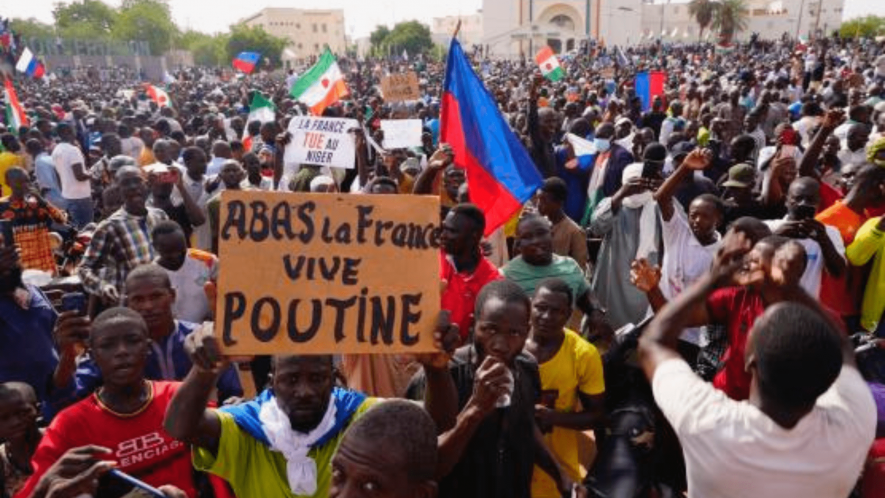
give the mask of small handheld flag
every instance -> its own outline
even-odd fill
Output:
[[[321,115],[326,107],[349,95],[344,79],[334,56],[327,47],[315,65],[302,75],[292,87],[290,92],[293,98],[307,105],[314,115]]]
[[[256,52],[240,52],[232,62],[233,67],[247,74],[251,74],[260,61],[260,54]]]
[[[667,78],[666,72],[661,71],[654,71],[650,72],[641,72],[637,74],[634,83],[636,95],[641,99],[643,111],[648,111],[655,97],[659,96],[663,96],[664,90],[664,84]]]
[[[29,124],[27,116],[19,101],[15,90],[10,79],[6,78],[4,88],[6,107],[5,117],[8,129],[13,133],[17,134],[20,128]]]
[[[22,53],[16,65],[16,69],[20,72],[24,73],[31,77],[38,79],[44,77],[45,69],[43,65],[28,48],[25,48]]]
[[[146,91],[149,97],[160,107],[172,107],[172,103],[166,91],[154,85],[146,84]]]
[[[535,57],[543,76],[552,81],[558,81],[564,76],[564,72],[561,67],[558,60],[549,46],[546,46],[537,53]]]

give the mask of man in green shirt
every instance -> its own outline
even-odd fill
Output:
[[[585,314],[589,321],[590,330],[594,336],[611,330],[605,323],[604,311],[594,303],[589,286],[578,263],[571,257],[553,254],[552,231],[552,224],[547,218],[532,213],[523,217],[517,225],[516,238],[516,250],[520,254],[501,269],[501,273],[508,279],[518,284],[529,296],[533,296],[539,283],[548,278],[559,278],[569,286],[575,298],[572,306]]]
[[[208,326],[188,335],[186,346],[194,365],[173,399],[167,412],[164,424],[169,435],[194,446],[193,459],[194,467],[217,475],[229,482],[238,497],[328,497],[332,478],[332,459],[348,427],[368,410],[377,401],[360,393],[334,387],[334,370],[331,356],[275,356],[272,362],[271,387],[250,402],[218,410],[206,408],[213,388],[227,361],[220,354],[217,340]]]

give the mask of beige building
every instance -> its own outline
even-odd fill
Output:
[[[434,43],[447,47],[451,40],[452,35],[459,21],[461,21],[461,27],[458,35],[458,39],[462,46],[468,49],[474,45],[478,45],[482,43],[483,35],[483,21],[482,10],[473,14],[461,16],[449,16],[433,18],[431,28],[431,36]]]
[[[272,35],[287,38],[291,42],[283,56],[283,62],[292,62],[319,55],[327,44],[333,53],[342,54],[346,51],[346,39],[344,17],[344,11],[340,9],[318,10],[311,10],[291,8],[266,8],[240,21],[240,23],[250,26],[259,26]]]
[[[839,28],[842,22],[844,0],[747,0],[747,28],[736,35],[737,40],[746,40],[755,32],[763,39],[776,39],[786,33],[792,37],[811,37],[818,33],[825,34]],[[684,3],[644,4],[642,8],[642,41],[654,40],[663,36],[663,41],[696,41],[699,34],[699,27],[688,11],[688,4]],[[714,41],[716,36],[705,29],[703,39]]]
[[[533,57],[542,46],[550,46],[556,53],[563,53],[580,48],[581,41],[590,39],[603,41],[608,45],[626,46],[647,43],[661,38],[666,42],[685,42],[696,41],[698,37],[698,24],[689,16],[687,0],[483,0],[482,17],[482,43],[491,55],[507,57]],[[747,28],[735,36],[740,40],[746,40],[754,32],[764,39],[778,38],[786,32],[793,36],[810,36],[816,32],[827,33],[841,26],[845,0],[746,0],[748,9]]]

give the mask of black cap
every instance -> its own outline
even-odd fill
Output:
[[[667,153],[666,147],[662,144],[658,142],[651,142],[645,148],[643,154],[643,160],[646,162],[659,162],[663,163],[666,159]]]

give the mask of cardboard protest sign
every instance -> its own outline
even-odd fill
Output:
[[[383,97],[386,102],[398,102],[416,100],[420,99],[420,93],[417,76],[415,72],[411,71],[406,73],[391,74],[381,79],[381,89]]]
[[[605,67],[600,70],[600,76],[605,79],[610,79],[614,78],[615,74],[615,69],[612,67]]]
[[[421,146],[422,122],[420,119],[405,119],[403,120],[380,120],[380,126],[384,135],[383,145],[385,149],[406,148],[408,147]]]
[[[327,118],[304,116],[295,116],[290,122],[288,130],[292,137],[290,143],[286,146],[284,160],[286,166],[305,164],[345,168],[353,168],[355,163],[355,140],[353,134],[348,130],[361,127],[356,120],[339,118]]]
[[[216,314],[221,345],[226,354],[239,355],[267,354],[404,353],[433,351],[433,330],[440,306],[438,245],[439,201],[435,196],[342,195],[245,191],[226,191],[222,193],[219,221],[220,271]]]

